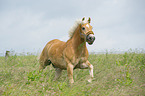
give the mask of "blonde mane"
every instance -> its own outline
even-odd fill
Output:
[[[89,22],[86,20],[82,21],[81,19],[77,20],[76,20],[73,26],[70,28],[69,33],[69,37],[72,38],[74,34],[75,31],[80,24],[84,24]]]

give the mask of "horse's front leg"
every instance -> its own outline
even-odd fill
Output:
[[[88,81],[88,82],[92,82],[93,76],[94,78],[93,73],[93,65],[91,64],[90,63],[87,59],[86,63],[83,63],[79,65],[79,68],[84,69],[88,69],[89,68],[90,77]]]
[[[74,68],[72,64],[70,62],[67,67],[67,70],[69,81],[71,84],[74,83],[73,76],[73,68]]]
[[[89,70],[90,76],[90,80],[89,78],[88,82],[92,82],[93,76],[94,78],[93,73],[93,65],[89,63],[91,62],[87,61],[86,63],[87,63]]]

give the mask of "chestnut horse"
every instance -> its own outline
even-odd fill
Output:
[[[89,69],[90,74],[90,78],[89,78],[88,82],[91,82],[93,78],[93,67],[88,60],[88,55],[89,57],[88,51],[86,46],[86,42],[88,42],[89,45],[93,44],[95,38],[94,34],[92,30],[92,26],[90,25],[91,19],[85,20],[85,18],[81,19],[83,20],[78,20],[72,28],[70,32],[70,39],[66,42],[61,41],[57,39],[51,40],[51,41],[47,43],[42,52],[40,56],[40,60],[39,61],[40,63],[39,70],[43,69],[48,65],[52,64],[53,66],[56,70],[55,76],[54,80],[56,80],[60,77],[62,70],[67,70],[67,72],[69,80],[70,83],[74,83],[73,76],[73,69],[79,68],[82,69]]]

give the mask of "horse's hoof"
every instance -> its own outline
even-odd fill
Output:
[[[88,82],[91,83],[92,83],[92,79],[89,79]]]
[[[69,83],[72,84],[74,83],[74,80],[70,80]]]

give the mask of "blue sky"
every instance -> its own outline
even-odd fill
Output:
[[[129,48],[136,49],[145,49],[145,0],[0,0],[0,55],[4,54],[6,50],[13,50],[17,53],[26,52],[36,52],[41,51],[47,42],[53,39],[59,39],[65,41],[69,40],[68,33],[69,30],[76,20],[85,17],[91,17],[92,21],[91,22],[96,38],[95,42],[92,46],[87,45],[89,52],[102,52],[107,50],[111,50],[124,51],[131,49]]]

